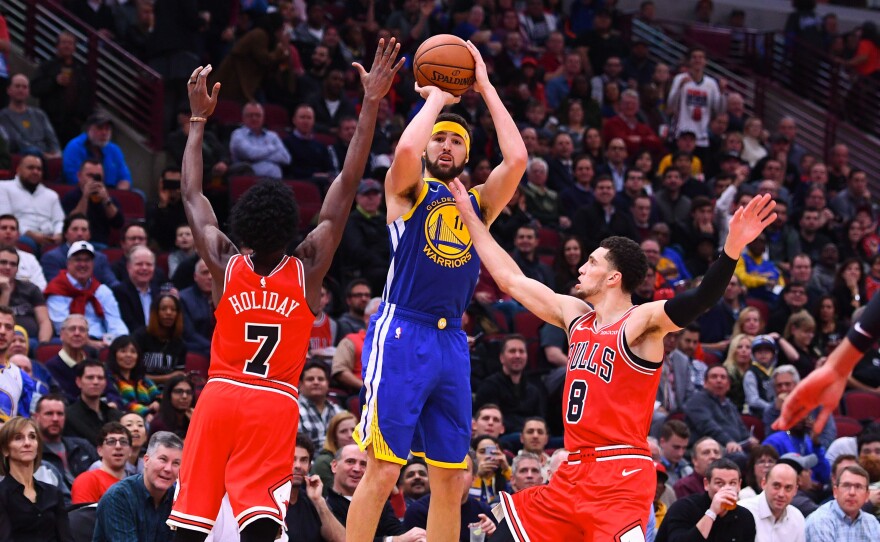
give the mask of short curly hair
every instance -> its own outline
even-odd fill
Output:
[[[629,238],[618,236],[613,236],[605,239],[600,243],[600,247],[607,249],[606,260],[618,271],[622,273],[622,290],[626,293],[631,293],[643,282],[648,268],[648,263],[645,255],[638,243]]]
[[[258,253],[266,253],[284,249],[293,242],[297,235],[297,227],[299,219],[299,210],[292,190],[285,183],[271,179],[261,179],[243,194],[235,204],[230,214],[230,227],[233,235],[240,243]]]

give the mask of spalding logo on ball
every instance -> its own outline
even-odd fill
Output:
[[[455,96],[461,96],[475,81],[475,66],[474,59],[465,42],[456,36],[448,34],[442,34],[434,36],[423,42],[415,53],[413,66],[415,78],[419,86],[435,86]]]

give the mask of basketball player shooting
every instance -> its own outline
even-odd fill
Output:
[[[643,542],[657,478],[647,440],[663,360],[663,337],[686,326],[716,302],[723,294],[743,249],[777,218],[770,195],[759,196],[734,213],[722,254],[708,270],[700,286],[668,300],[632,306],[631,292],[644,280],[648,262],[636,241],[622,237],[606,237],[579,271],[578,297],[557,294],[541,283],[525,277],[513,260],[494,240],[473,211],[463,186],[457,179],[451,183],[457,207],[481,259],[500,288],[546,322],[569,331],[569,356],[564,395],[565,448],[570,454],[548,485],[535,487],[510,495],[502,492],[501,505],[508,527],[499,527],[493,541],[505,540],[504,532],[517,541],[564,540]]]
[[[283,525],[292,484],[293,457],[299,417],[296,388],[305,359],[314,316],[320,308],[321,285],[339,243],[372,142],[379,101],[389,91],[394,75],[404,61],[395,62],[399,47],[392,38],[387,44],[381,39],[370,72],[355,62],[365,92],[360,118],[341,173],[331,184],[320,212],[318,224],[289,257],[284,253],[295,238],[299,212],[291,190],[282,182],[264,179],[246,192],[235,204],[230,219],[233,236],[254,252],[244,256],[220,229],[214,211],[202,191],[202,144],[205,123],[217,104],[220,83],[208,94],[206,81],[212,67],[195,69],[188,84],[192,116],[182,171],[183,202],[197,251],[211,272],[217,326],[213,337],[209,377],[190,424],[175,502],[167,524],[176,530],[175,541],[203,541],[213,526],[226,492],[241,531],[241,541],[273,541]]]
[[[817,368],[798,384],[784,401],[780,417],[772,424],[775,430],[786,430],[790,428],[816,408],[822,406],[813,426],[813,434],[819,434],[839,404],[846,387],[848,377],[865,352],[875,344],[880,336],[880,295],[875,295],[871,300],[860,317],[849,329],[846,337],[832,352],[822,367]]]
[[[471,432],[471,404],[469,351],[460,320],[473,294],[479,272],[479,259],[472,249],[470,237],[459,216],[447,184],[463,171],[471,150],[468,124],[461,116],[440,112],[458,99],[434,86],[415,87],[426,102],[402,135],[384,183],[392,257],[381,306],[369,323],[362,356],[364,388],[360,399],[364,410],[353,435],[362,450],[368,450],[368,467],[355,492],[347,518],[346,541],[365,542],[373,539],[380,514],[410,453],[426,458],[431,482],[431,500],[426,528],[428,541],[459,541],[462,480]],[[489,81],[485,65],[476,48],[467,42],[476,67],[474,89],[481,94],[492,117],[504,160],[491,172],[485,184],[474,188],[465,197],[473,215],[490,224],[508,203],[526,168],[527,152],[516,125]]]

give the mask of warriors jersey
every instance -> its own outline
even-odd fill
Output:
[[[409,212],[388,225],[392,252],[392,256],[382,301],[430,314],[446,317],[460,317],[464,312],[473,294],[479,273],[479,258],[472,244],[470,236],[455,206],[454,198],[447,186],[438,180],[425,178],[425,182],[414,206]],[[471,190],[470,196],[475,210],[480,217],[478,192]]]
[[[636,307],[632,307],[617,321],[601,327],[596,324],[596,313],[593,309],[573,321],[569,327],[570,345],[564,397],[565,449],[570,450],[620,445],[645,447],[652,417],[654,403],[660,379],[662,362],[649,362],[633,354],[623,335],[627,321]]]
[[[36,387],[34,381],[28,374],[23,372],[19,367],[7,361],[6,367],[0,365],[0,422],[4,422],[15,416],[30,417],[31,408],[39,397],[35,390]]]
[[[223,378],[277,387],[267,383],[273,381],[286,384],[281,389],[289,393],[289,387],[296,386],[307,354],[310,335],[315,318],[308,306],[305,296],[305,280],[302,262],[294,257],[284,257],[272,273],[265,277],[255,273],[249,256],[239,254],[232,257],[227,265],[223,293],[215,311],[217,324],[213,335],[209,378]]]

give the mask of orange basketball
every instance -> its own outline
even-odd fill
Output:
[[[413,65],[416,81],[420,86],[433,85],[456,96],[463,94],[473,83],[475,79],[475,66],[474,59],[463,40],[448,33],[434,36],[423,42],[415,53]]]

